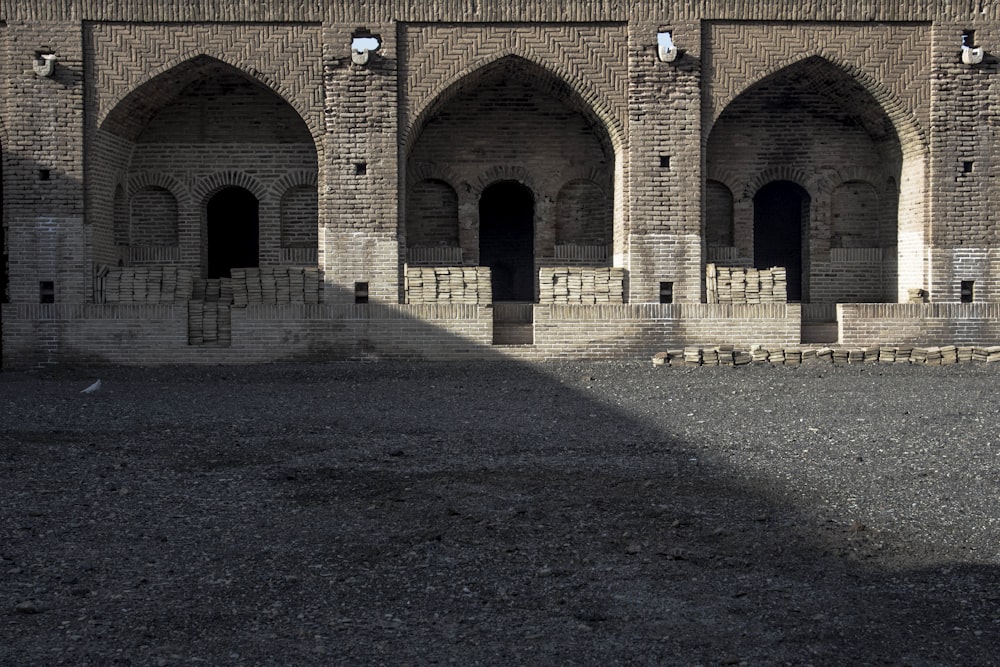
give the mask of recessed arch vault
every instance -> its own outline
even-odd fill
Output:
[[[139,262],[149,264],[168,262],[187,266],[203,276],[220,272],[207,255],[204,213],[207,198],[220,188],[238,186],[250,191],[256,200],[259,247],[254,260],[264,266],[292,262],[283,250],[282,214],[297,216],[296,238],[311,239],[318,237],[318,222],[312,202],[316,197],[319,165],[316,132],[295,102],[255,71],[248,71],[218,58],[203,54],[163,66],[121,97],[95,129],[87,174],[88,216],[94,225],[92,254],[94,265]],[[162,187],[176,196],[176,242],[171,253],[132,253],[127,247],[119,249],[113,241],[115,188],[122,179],[131,187]],[[313,191],[299,196],[301,205],[291,206],[281,199],[291,183]],[[317,253],[318,240],[310,250]]]
[[[566,205],[565,187],[570,174],[582,174],[591,181],[594,191],[604,193],[607,203],[597,215],[601,220],[588,220],[588,234],[584,240],[598,238],[614,244],[620,256],[624,240],[622,142],[606,124],[599,112],[569,83],[549,69],[518,55],[508,55],[490,60],[452,83],[431,103],[422,108],[403,148],[408,197],[400,224],[413,226],[427,202],[414,199],[412,193],[420,191],[408,180],[444,169],[457,195],[459,242],[464,261],[475,262],[479,258],[480,200],[485,190],[497,181],[517,181],[529,187],[535,199],[534,270],[555,263],[560,196]],[[417,240],[418,236],[403,234],[400,238]]]
[[[279,98],[295,111],[303,125],[307,127],[315,145],[319,145],[318,138],[322,136],[323,128],[317,125],[313,114],[303,107],[297,98],[279,82],[256,70],[248,70],[228,60],[224,54],[211,54],[203,53],[195,56],[179,57],[168,61],[158,68],[147,73],[137,85],[104,104],[96,120],[99,128],[120,136],[133,140],[160,110],[181,95],[186,88],[213,71],[237,74],[266,89]]]
[[[809,192],[812,202],[803,237],[803,281],[813,302],[894,301],[903,299],[907,288],[925,284],[926,242],[929,236],[926,200],[927,146],[916,120],[883,85],[848,63],[811,55],[779,63],[739,89],[713,120],[706,142],[706,178],[729,182],[734,194],[734,232],[738,255],[748,262],[753,261],[753,208],[748,201],[764,184],[776,179],[794,181]],[[877,248],[832,252],[834,198],[845,183],[858,179],[851,174],[865,174],[865,181],[901,183],[900,195],[891,214],[892,237],[888,243],[882,236]],[[890,213],[882,206],[873,225],[884,225]]]

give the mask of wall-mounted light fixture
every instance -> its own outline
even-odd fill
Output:
[[[970,30],[965,30],[962,35],[961,58],[962,62],[967,65],[974,65],[979,64],[983,61],[984,55],[984,51],[982,47],[974,46],[974,31]]]
[[[33,69],[36,74],[43,77],[51,77],[54,72],[57,59],[56,55],[47,49],[35,51],[33,62]]]
[[[672,39],[672,35],[670,31],[661,30],[657,35],[657,51],[658,59],[662,62],[672,62],[676,60],[679,54],[678,50]]]
[[[366,65],[369,61],[371,52],[377,51],[381,47],[381,42],[379,37],[370,33],[367,29],[360,28],[353,33],[352,38],[351,47],[352,63],[359,65]]]

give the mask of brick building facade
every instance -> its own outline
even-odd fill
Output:
[[[291,359],[624,356],[711,343],[790,345],[846,334],[866,343],[997,343],[1000,333],[989,302],[1000,302],[1000,246],[992,205],[1000,199],[994,172],[1000,9],[968,0],[921,0],[893,5],[871,1],[713,0],[698,2],[383,0],[365,2],[182,0],[0,0],[3,182],[2,359],[7,368],[56,363],[223,363]],[[715,266],[736,268],[744,283],[721,300],[705,279]],[[782,267],[784,299],[762,299],[757,281],[772,280],[770,267]],[[657,48],[667,33],[678,51]]]

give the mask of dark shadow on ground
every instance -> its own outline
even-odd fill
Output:
[[[1000,603],[996,548],[995,371],[990,366],[655,369],[645,363],[340,364],[229,368],[100,369],[104,390],[81,397],[94,372],[0,375],[2,502],[0,508],[1,663],[10,664],[975,664],[995,664]]]

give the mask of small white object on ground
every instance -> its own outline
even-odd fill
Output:
[[[80,392],[84,394],[89,394],[94,393],[101,389],[102,383],[100,379]]]

